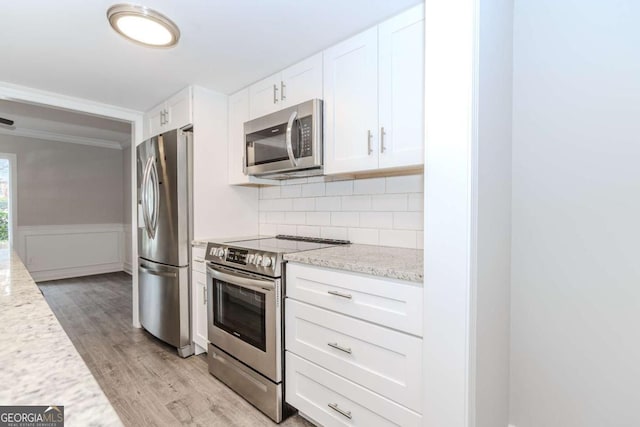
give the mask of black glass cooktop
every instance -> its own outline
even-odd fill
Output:
[[[320,249],[343,244],[349,244],[349,241],[341,240],[324,239],[307,237],[279,235],[275,237],[270,238],[230,241],[224,243],[228,245],[264,252],[285,253]]]

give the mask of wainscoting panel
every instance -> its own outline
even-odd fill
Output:
[[[125,240],[125,226],[121,224],[84,224],[80,225],[26,226],[18,227],[16,243],[16,249],[35,281],[51,280],[117,271],[123,271],[125,260],[125,244],[131,244]]]

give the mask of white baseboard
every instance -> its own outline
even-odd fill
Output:
[[[52,280],[126,270],[131,274],[130,250],[126,250],[130,245],[130,239],[125,238],[130,234],[130,228],[123,224],[82,224],[72,225],[21,226],[17,228],[13,246],[35,281]]]
[[[132,275],[132,263],[127,261],[126,261],[123,263],[122,270],[130,275]]]
[[[56,270],[50,270],[30,273],[34,281],[38,282],[63,279],[86,276],[123,271],[122,263],[115,263],[113,264],[108,264],[83,267],[79,267]]]

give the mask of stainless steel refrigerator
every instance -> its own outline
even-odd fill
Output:
[[[174,130],[148,140],[137,146],[138,220],[138,274],[140,321],[144,329],[153,335],[177,348],[180,356],[185,357],[193,354],[190,323],[189,268],[191,186],[190,181],[190,151],[192,136],[190,131]]]

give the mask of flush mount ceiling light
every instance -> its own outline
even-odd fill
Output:
[[[160,13],[142,6],[123,4],[118,4],[109,8],[107,12],[107,17],[113,29],[120,34],[128,39],[146,46],[157,47],[171,47],[177,44],[180,37],[180,32],[176,24]]]

